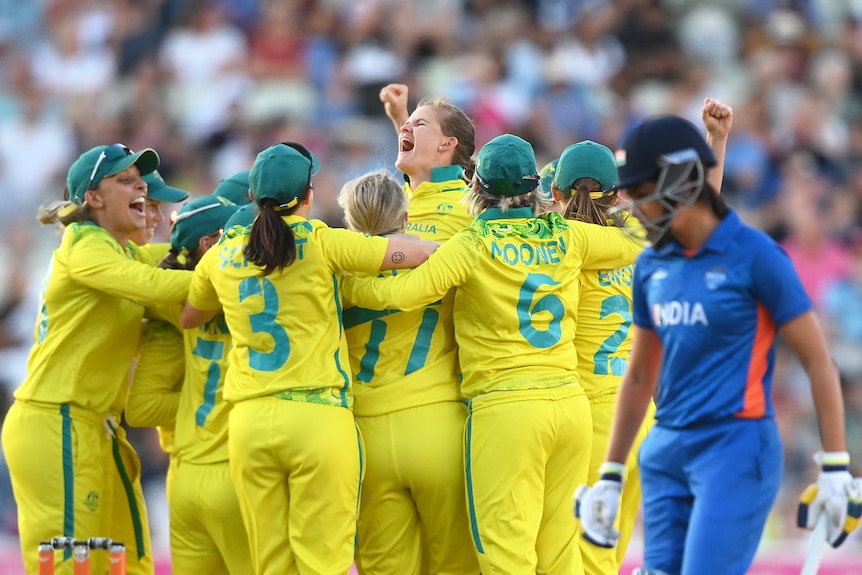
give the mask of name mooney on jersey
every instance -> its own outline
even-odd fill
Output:
[[[565,240],[560,239],[539,244],[532,244],[516,242],[510,242],[502,244],[494,240],[491,244],[491,259],[501,261],[509,266],[524,265],[528,266],[560,262],[566,251]]]

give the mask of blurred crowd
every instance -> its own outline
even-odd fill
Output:
[[[151,147],[159,151],[163,178],[194,195],[210,193],[221,179],[250,166],[257,151],[279,141],[301,141],[320,157],[323,169],[315,179],[315,216],[340,226],[343,216],[334,198],[344,182],[371,169],[394,167],[397,139],[378,99],[379,88],[392,81],[409,84],[413,101],[425,95],[444,95],[468,112],[477,127],[477,148],[499,133],[514,132],[533,143],[541,164],[554,158],[570,143],[589,138],[614,148],[626,126],[648,114],[674,112],[698,123],[703,98],[710,95],[734,106],[734,118],[722,191],[744,219],[777,238],[792,257],[825,324],[844,382],[849,444],[856,475],[862,475],[862,81],[862,0],[437,0],[0,0],[0,397],[2,407],[23,377],[36,314],[39,285],[58,233],[35,222],[37,206],[62,197],[66,169],[81,152],[97,144],[123,142],[134,149]],[[819,447],[816,420],[804,373],[782,348],[774,393],[786,447],[786,479],[766,541],[802,537],[793,522],[797,495],[816,475],[811,456]],[[160,509],[166,460],[151,432],[141,429],[132,435],[142,457],[156,540],[168,536]],[[0,532],[14,536],[15,520],[8,482],[0,456]]]

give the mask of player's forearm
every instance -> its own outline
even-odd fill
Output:
[[[813,399],[818,419],[823,450],[829,452],[839,452],[846,451],[845,423],[845,416],[843,402],[837,370],[831,361],[823,361],[807,367],[807,372],[810,379]]]
[[[708,144],[712,150],[716,160],[716,165],[708,170],[707,181],[717,192],[720,192],[723,180],[723,175],[728,135],[717,135],[709,132],[706,139]]]
[[[652,395],[647,385],[637,383],[635,377],[629,377],[627,373],[619,390],[613,425],[606,455],[605,460],[625,464],[648,408]]]
[[[146,393],[134,393],[134,383],[126,405],[125,417],[129,425],[133,427],[143,427],[174,426],[180,399],[180,392]]]
[[[389,241],[385,255],[380,267],[381,270],[402,269],[413,268],[425,262],[432,253],[438,248],[440,244],[434,241],[414,239],[402,234],[389,235]]]

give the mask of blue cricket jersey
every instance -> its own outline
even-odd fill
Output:
[[[658,388],[656,419],[660,425],[672,428],[684,428],[732,418],[771,418],[774,412],[771,391],[775,357],[775,337],[777,328],[813,308],[788,255],[768,235],[742,223],[732,209],[697,254],[687,254],[680,244],[673,241],[658,249],[647,248],[637,260],[633,290],[633,320],[638,327],[655,330],[664,347]]]

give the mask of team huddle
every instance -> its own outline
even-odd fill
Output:
[[[626,132],[616,151],[590,140],[574,143],[540,171],[530,142],[504,133],[475,151],[475,129],[464,112],[443,98],[424,98],[409,115],[407,87],[392,83],[379,95],[398,134],[400,182],[386,171],[371,172],[345,184],[337,199],[345,214],[344,230],[310,218],[320,161],[312,151],[292,141],[261,150],[250,169],[223,180],[212,194],[187,200],[172,220],[170,245],[152,243],[156,226],[165,219],[159,204],[184,202],[189,195],[160,178],[158,153],[115,144],[87,150],[69,169],[65,199],[42,209],[39,220],[65,228],[45,277],[28,370],[1,432],[18,508],[20,540],[28,574],[38,574],[38,543],[57,537],[109,537],[126,545],[129,574],[155,573],[137,457],[119,422],[157,429],[170,463],[167,479],[172,571],[179,574],[347,574],[354,564],[361,575],[618,574],[642,504],[645,542],[641,575],[743,575],[751,564],[781,481],[783,460],[771,396],[776,335],[785,338],[809,376],[822,437],[821,474],[800,500],[798,526],[811,529],[825,516],[828,542],[838,547],[862,518],[862,491],[849,472],[840,384],[811,304],[788,257],[768,236],[744,224],[719,195],[732,109],[707,97],[702,114],[705,132],[677,115],[646,118]],[[73,573],[71,551],[60,550],[56,572]],[[93,556],[94,573],[108,573],[108,557]]]

